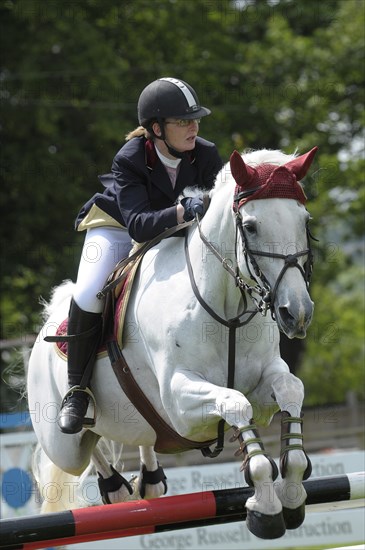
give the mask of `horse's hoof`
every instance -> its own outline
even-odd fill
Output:
[[[282,537],[285,534],[286,528],[282,512],[274,515],[263,514],[257,511],[252,511],[247,509],[246,525],[250,532],[256,536],[263,539],[274,539]]]
[[[305,518],[305,502],[302,505],[294,509],[286,508],[288,507],[283,507],[283,513],[285,524],[287,529],[297,529],[303,522]]]

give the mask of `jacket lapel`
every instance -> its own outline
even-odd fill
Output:
[[[168,197],[173,201],[175,200],[175,196],[174,191],[172,187],[170,179],[165,168],[159,159],[155,150],[155,146],[151,140],[147,140],[145,143],[145,160],[146,166],[150,175],[150,183],[156,187],[160,190]]]
[[[175,201],[176,193],[172,186],[171,181],[165,168],[159,159],[155,165],[154,169],[150,171],[151,177],[151,184],[159,189],[174,202]]]

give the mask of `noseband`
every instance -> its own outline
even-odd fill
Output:
[[[307,222],[306,226],[307,248],[301,251],[291,254],[286,255],[272,252],[267,252],[251,249],[250,248],[243,228],[242,217],[238,210],[235,214],[236,220],[236,227],[240,233],[243,247],[243,252],[245,259],[247,269],[251,278],[256,284],[255,290],[261,297],[261,302],[257,306],[264,316],[269,308],[271,311],[272,318],[275,319],[274,309],[274,305],[279,286],[282,280],[284,275],[289,268],[294,267],[298,269],[302,275],[308,291],[313,269],[313,255],[309,240],[317,240],[311,233]],[[277,278],[273,288],[272,289],[267,279],[258,266],[255,256],[258,256],[284,260],[284,264]],[[304,264],[304,268],[299,264],[298,259],[303,256],[308,256]],[[237,263],[237,229],[236,231],[236,240],[235,245]],[[250,263],[253,269],[254,273],[253,275],[250,265]]]

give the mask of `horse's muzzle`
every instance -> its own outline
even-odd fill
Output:
[[[312,320],[314,305],[312,301],[309,299],[304,302],[292,304],[288,304],[284,306],[279,306],[275,307],[275,315],[278,327],[289,339],[297,338],[304,339],[306,336],[307,329]]]

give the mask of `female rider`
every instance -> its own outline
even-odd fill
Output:
[[[200,119],[210,114],[210,110],[200,105],[196,92],[187,82],[173,78],[161,78],[149,84],[141,93],[138,102],[138,118],[140,126],[126,136],[127,142],[119,151],[113,160],[111,173],[100,177],[105,188],[104,192],[95,194],[81,209],[76,220],[76,229],[80,231],[87,230],[69,313],[68,335],[75,335],[68,342],[68,381],[70,388],[63,400],[57,422],[62,432],[71,434],[78,433],[89,421],[85,418],[91,393],[89,388],[79,387],[86,366],[94,362],[100,332],[103,303],[97,296],[117,262],[128,255],[132,247],[131,238],[140,243],[151,240],[165,230],[192,219],[197,212],[203,216],[204,210],[202,195],[192,198],[179,199],[185,187],[212,188],[217,174],[223,166],[215,144],[198,137]]]

